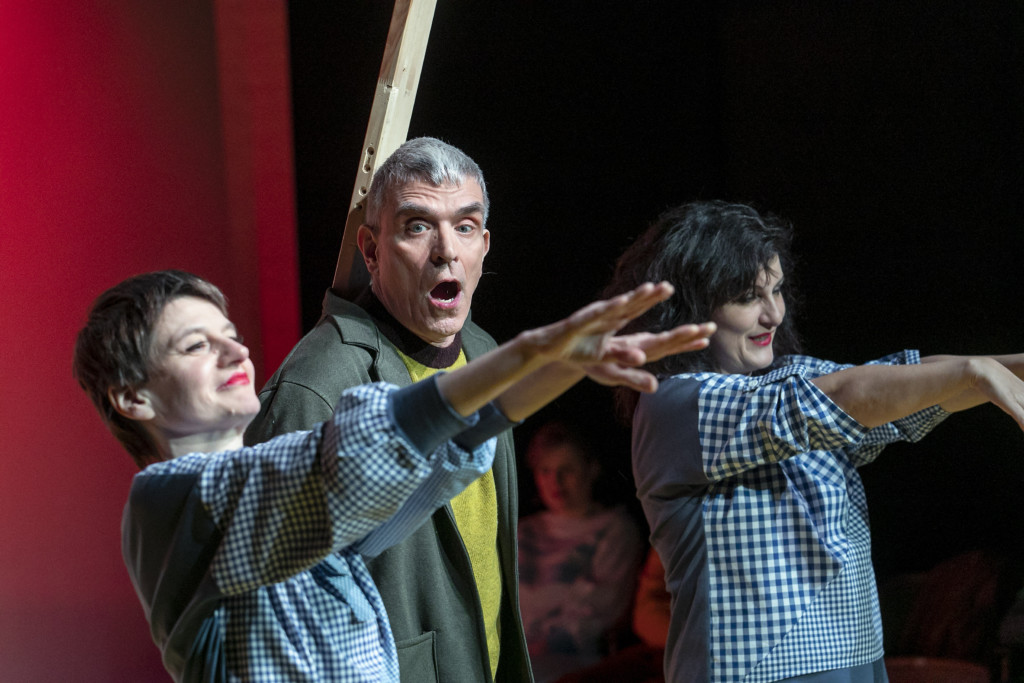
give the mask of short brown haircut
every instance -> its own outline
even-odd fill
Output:
[[[148,381],[151,368],[153,333],[166,305],[177,298],[189,296],[209,301],[227,316],[226,298],[216,286],[193,274],[176,270],[165,270],[138,275],[127,279],[105,291],[94,302],[89,312],[86,324],[78,334],[74,351],[73,374],[92,401],[110,430],[126,449],[140,468],[149,463],[155,450],[153,443],[138,423],[119,414],[109,400],[109,389],[143,387]]]

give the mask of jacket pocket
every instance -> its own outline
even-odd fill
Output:
[[[401,683],[435,683],[439,681],[435,653],[435,633],[431,631],[414,638],[407,639],[396,643],[399,663],[400,679]]]

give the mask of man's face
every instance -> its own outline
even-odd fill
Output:
[[[463,326],[470,310],[472,298],[482,273],[483,260],[489,249],[489,233],[483,226],[483,193],[477,181],[465,178],[460,186],[448,184],[437,187],[418,181],[408,184],[393,195],[381,210],[379,231],[375,235],[368,226],[360,226],[358,243],[371,276],[374,293],[399,323],[428,343],[441,347],[448,346]]]

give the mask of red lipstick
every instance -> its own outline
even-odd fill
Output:
[[[231,376],[225,383],[221,385],[222,388],[226,388],[236,386],[248,385],[250,382],[248,375],[243,371],[239,371]]]

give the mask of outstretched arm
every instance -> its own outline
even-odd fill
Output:
[[[596,365],[604,369],[607,383],[628,385],[641,391],[653,391],[658,386],[655,377],[636,367],[665,355],[704,348],[714,325],[687,325],[660,335],[628,335],[619,338],[612,336],[631,320],[672,295],[673,289],[668,283],[654,284],[647,283],[626,294],[588,305],[562,321],[521,333],[510,341],[474,360],[466,366],[438,378],[439,391],[458,413],[468,416],[494,399],[508,420],[519,421],[538,410],[577,382]]]
[[[1024,430],[1024,381],[999,359],[986,357],[933,356],[923,359],[920,365],[896,366],[857,366],[811,380],[841,408],[863,425],[873,427],[901,418],[936,404],[948,411],[954,412],[987,402],[995,404],[1011,416]],[[1018,356],[1002,357],[1019,372],[1023,366]]]
[[[651,393],[657,390],[658,381],[651,373],[636,366],[643,363],[657,360],[665,356],[705,348],[715,328],[713,322],[699,325],[683,325],[660,334],[642,333],[612,337],[606,341],[616,352],[631,355],[638,351],[643,354],[630,363],[608,360],[601,362],[561,362],[551,363],[535,371],[501,396],[496,402],[506,416],[515,421],[524,419],[563,393],[585,376],[607,386],[628,386],[638,391]]]
[[[955,412],[976,406],[991,400],[981,392],[972,388],[953,397],[941,403],[941,407],[950,412]],[[1003,355],[987,356],[992,360],[996,361],[1019,378],[1024,379],[1024,354],[1016,354],[1012,355]],[[933,355],[921,358],[921,364],[950,361],[965,357],[949,355]]]

